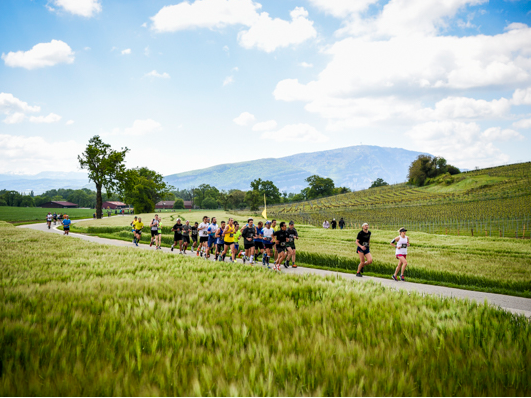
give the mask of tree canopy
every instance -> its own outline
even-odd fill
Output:
[[[154,211],[156,203],[162,200],[169,192],[169,188],[163,180],[163,176],[156,172],[145,167],[127,170],[124,174],[124,178],[122,188],[122,195],[125,201],[133,205],[136,213],[148,213]]]
[[[309,189],[306,193],[306,199],[312,199],[320,197],[333,195],[335,187],[334,182],[331,178],[327,178],[321,177],[317,175],[312,175],[305,180],[309,185]]]
[[[373,188],[382,186],[386,186],[389,185],[388,183],[381,178],[376,178],[378,179],[374,180],[369,188]]]
[[[434,157],[427,155],[419,155],[416,160],[412,162],[409,168],[408,181],[411,184],[423,187],[428,179],[437,177],[437,176],[448,173],[452,175],[461,173],[457,167],[447,164],[446,158],[440,157]]]

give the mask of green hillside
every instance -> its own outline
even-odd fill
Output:
[[[448,234],[517,237],[530,237],[531,217],[531,162],[471,171],[454,176],[446,175],[440,176],[430,185],[418,188],[405,184],[400,184],[375,188],[303,202],[268,207],[269,217],[288,218],[315,225],[321,225],[324,220],[344,218],[348,227],[357,228],[364,222],[369,222],[374,228],[397,229],[402,226],[415,230],[433,233]]]

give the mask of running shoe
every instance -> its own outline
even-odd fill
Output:
[[[138,248],[138,243],[136,242],[135,243],[135,244]]]
[[[171,246],[171,250],[173,253],[174,247],[174,245]]]
[[[362,277],[364,276],[360,274],[362,273],[357,273],[356,276],[358,277]]]
[[[297,268],[297,266],[298,265],[294,264],[293,263],[292,268]]]
[[[153,243],[151,240],[150,245],[151,248],[153,244]]]
[[[289,267],[289,260],[286,260],[284,263],[284,267],[287,268]]]
[[[199,256],[199,251],[198,252],[197,250],[196,255]]]
[[[396,281],[398,281],[398,279],[393,273],[392,278]]]
[[[405,279],[403,275],[401,275],[400,279],[403,281],[405,281]]]

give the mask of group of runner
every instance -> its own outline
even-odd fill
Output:
[[[280,265],[296,267],[296,250],[295,241],[300,238],[292,220],[288,227],[284,221],[277,226],[277,220],[259,222],[255,227],[253,218],[248,219],[246,224],[241,228],[238,222],[231,218],[226,222],[222,220],[218,226],[216,217],[204,216],[201,223],[195,222],[192,226],[188,220],[183,223],[179,217],[171,230],[174,234],[174,241],[171,247],[172,253],[175,248],[179,248],[179,254],[186,254],[189,246],[191,251],[208,260],[213,255],[215,261],[225,261],[227,254],[230,262],[234,262],[237,257],[242,257],[243,263],[248,262],[253,265],[258,258],[262,255],[262,264],[270,269],[270,258],[274,257],[273,269],[280,271]],[[356,239],[356,251],[360,260],[356,275],[361,278],[366,266],[372,264],[373,260],[370,250],[371,233],[368,223],[364,223]],[[398,260],[398,265],[392,277],[396,280],[405,280],[404,273],[407,263],[407,249],[410,245],[405,228],[401,228],[397,237],[392,240],[390,244],[395,248],[395,256]],[[156,249],[161,249],[162,221],[157,213],[150,223],[151,236],[150,247],[155,243]],[[133,243],[138,246],[144,226],[140,217],[135,216],[131,224],[134,235]],[[240,240],[243,240],[243,250],[240,252]]]
[[[66,214],[60,214],[59,217],[59,221],[60,221],[63,228],[64,235],[69,235],[70,228],[71,222],[68,215]],[[49,212],[46,217],[46,218],[48,229],[50,229],[52,221],[54,222],[54,225],[56,225],[58,217],[57,213],[51,214],[53,213]]]

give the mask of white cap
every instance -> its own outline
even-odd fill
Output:
[[[362,226],[363,227],[367,225],[368,226],[370,225],[367,223],[363,223]]]

